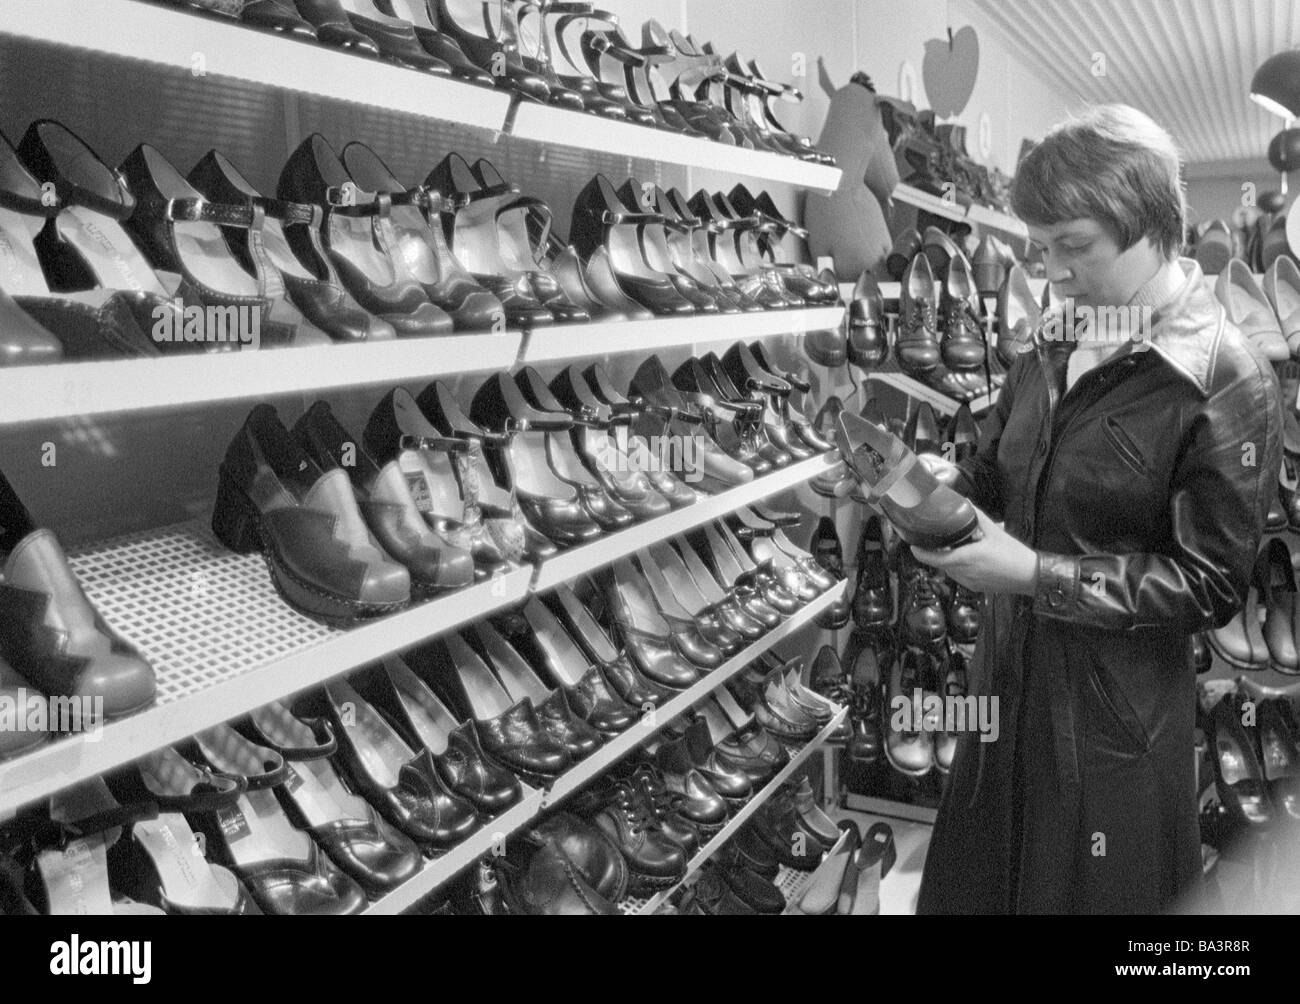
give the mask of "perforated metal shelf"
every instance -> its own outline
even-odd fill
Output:
[[[758,808],[775,794],[786,780],[794,774],[811,755],[827,741],[847,714],[847,708],[842,707],[823,730],[807,744],[791,755],[789,763],[743,807],[735,813],[721,831],[699,850],[690,860],[682,880],[672,887],[646,899],[627,899],[619,905],[625,915],[648,915],[657,912],[681,886],[690,880],[695,873],[733,837]]]
[[[234,555],[217,542],[204,522],[197,521],[115,539],[70,556],[70,564],[94,605],[111,625],[147,655],[158,677],[158,699],[153,707],[94,732],[63,738],[19,759],[0,763],[0,815],[219,723],[523,600],[534,570],[529,566],[348,631],[323,626],[294,611],[277,595],[260,555]]]

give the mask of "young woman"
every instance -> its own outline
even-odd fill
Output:
[[[1000,737],[992,744],[964,734],[929,849],[919,902],[919,912],[1159,912],[1196,895],[1201,869],[1194,767],[1195,679],[1188,652],[1192,633],[1225,624],[1243,604],[1280,464],[1281,402],[1273,372],[1228,321],[1195,263],[1178,257],[1185,226],[1177,152],[1169,135],[1144,114],[1125,106],[1104,106],[1056,127],[1023,161],[1014,185],[1013,204],[1043,255],[1049,282],[1089,320],[1069,337],[1045,337],[1047,324],[1014,362],[973,458],[939,473],[979,507],[983,539],[945,552],[916,551],[918,557],[971,589],[990,594],[970,681],[972,694],[998,697]],[[1136,325],[1110,323],[1116,316],[1139,318]]]

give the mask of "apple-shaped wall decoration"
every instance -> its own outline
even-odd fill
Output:
[[[979,64],[979,43],[974,27],[966,26],[954,33],[949,29],[947,39],[932,39],[926,42],[922,76],[928,101],[937,118],[947,118],[961,113],[967,105],[974,90]]]

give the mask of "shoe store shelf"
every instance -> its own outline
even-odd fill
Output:
[[[942,416],[952,416],[960,407],[962,402],[948,396],[901,372],[874,371],[867,374],[867,380],[890,387],[918,401],[929,403]],[[998,399],[999,387],[972,399],[969,403],[972,413],[978,415],[988,410]]]
[[[839,186],[841,168],[810,163],[791,156],[741,148],[630,123],[601,119],[594,121],[590,114],[528,102],[518,108],[510,133],[516,137],[551,145],[569,146],[624,157],[703,168],[734,176],[745,176],[831,192]]]
[[[912,205],[938,216],[960,222],[968,222],[1027,239],[1028,231],[1023,221],[1003,213],[975,204],[966,206],[900,182],[892,191],[892,199]]]
[[[368,916],[387,916],[399,914],[415,905],[419,900],[450,880],[485,855],[503,850],[508,836],[526,825],[542,811],[544,792],[523,785],[524,796],[521,801],[502,814],[484,823],[483,827],[454,848],[427,862],[419,873],[396,889],[370,904],[363,913]]]
[[[264,399],[278,395],[374,384],[391,384],[458,373],[508,369],[516,363],[522,339],[519,331],[496,334],[459,335],[358,344],[148,358],[74,362],[0,369],[0,426],[48,420],[193,405],[233,399]]]
[[[731,817],[725,826],[688,861],[685,875],[677,884],[644,900],[628,900],[621,905],[625,914],[648,915],[655,913],[679,888],[732,838],[752,815],[802,766],[804,762],[830,738],[847,714],[848,708],[840,708],[828,725],[803,747],[791,755],[789,762],[747,803]]]
[[[842,597],[848,585],[846,581],[837,584],[692,686],[644,715],[639,723],[618,736],[557,780],[546,793],[545,804],[548,809],[583,788],[591,781],[648,740],[664,725],[707,697],[766,651],[813,621],[824,611]]]
[[[70,556],[70,565],[95,607],[110,624],[148,656],[157,673],[158,695],[154,706],[98,730],[60,738],[20,758],[0,762],[0,819],[23,805],[225,721],[514,604],[526,597],[533,569],[529,566],[348,631],[320,625],[293,610],[279,598],[260,555],[237,555],[220,546],[204,523],[197,521],[111,541]]]
[[[797,486],[831,469],[837,464],[838,453],[813,457],[714,495],[702,498],[689,506],[563,552],[541,563],[533,589],[542,591],[601,567],[659,541],[666,540],[772,495]]]
[[[522,355],[523,363],[536,363],[632,352],[649,353],[668,348],[715,342],[729,342],[801,334],[836,328],[842,323],[845,307],[834,306],[738,315],[655,319],[640,321],[606,322],[539,329],[528,333]]]
[[[313,94],[330,99],[369,105],[495,131],[502,130],[511,99],[506,93],[355,56],[323,46],[302,43],[271,33],[252,30],[232,19],[200,16],[134,0],[8,0],[0,32],[36,41],[87,49],[102,54],[164,65],[194,75],[233,78],[260,85]]]
[[[691,687],[644,715],[638,723],[616,737],[558,779],[548,790],[528,793],[522,802],[488,823],[460,845],[426,865],[421,873],[368,908],[367,914],[394,914],[406,909],[484,855],[499,851],[510,836],[542,812],[585,787],[624,757],[653,737],[661,727],[702,700],[768,649],[808,624],[842,596],[848,585],[847,581],[838,584]]]

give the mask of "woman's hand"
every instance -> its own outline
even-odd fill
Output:
[[[1033,595],[1037,584],[1038,564],[1037,553],[1004,530],[1002,524],[995,523],[982,511],[975,507],[983,539],[956,548],[944,550],[928,550],[913,546],[911,550],[918,560],[944,572],[958,583],[975,592]]]

